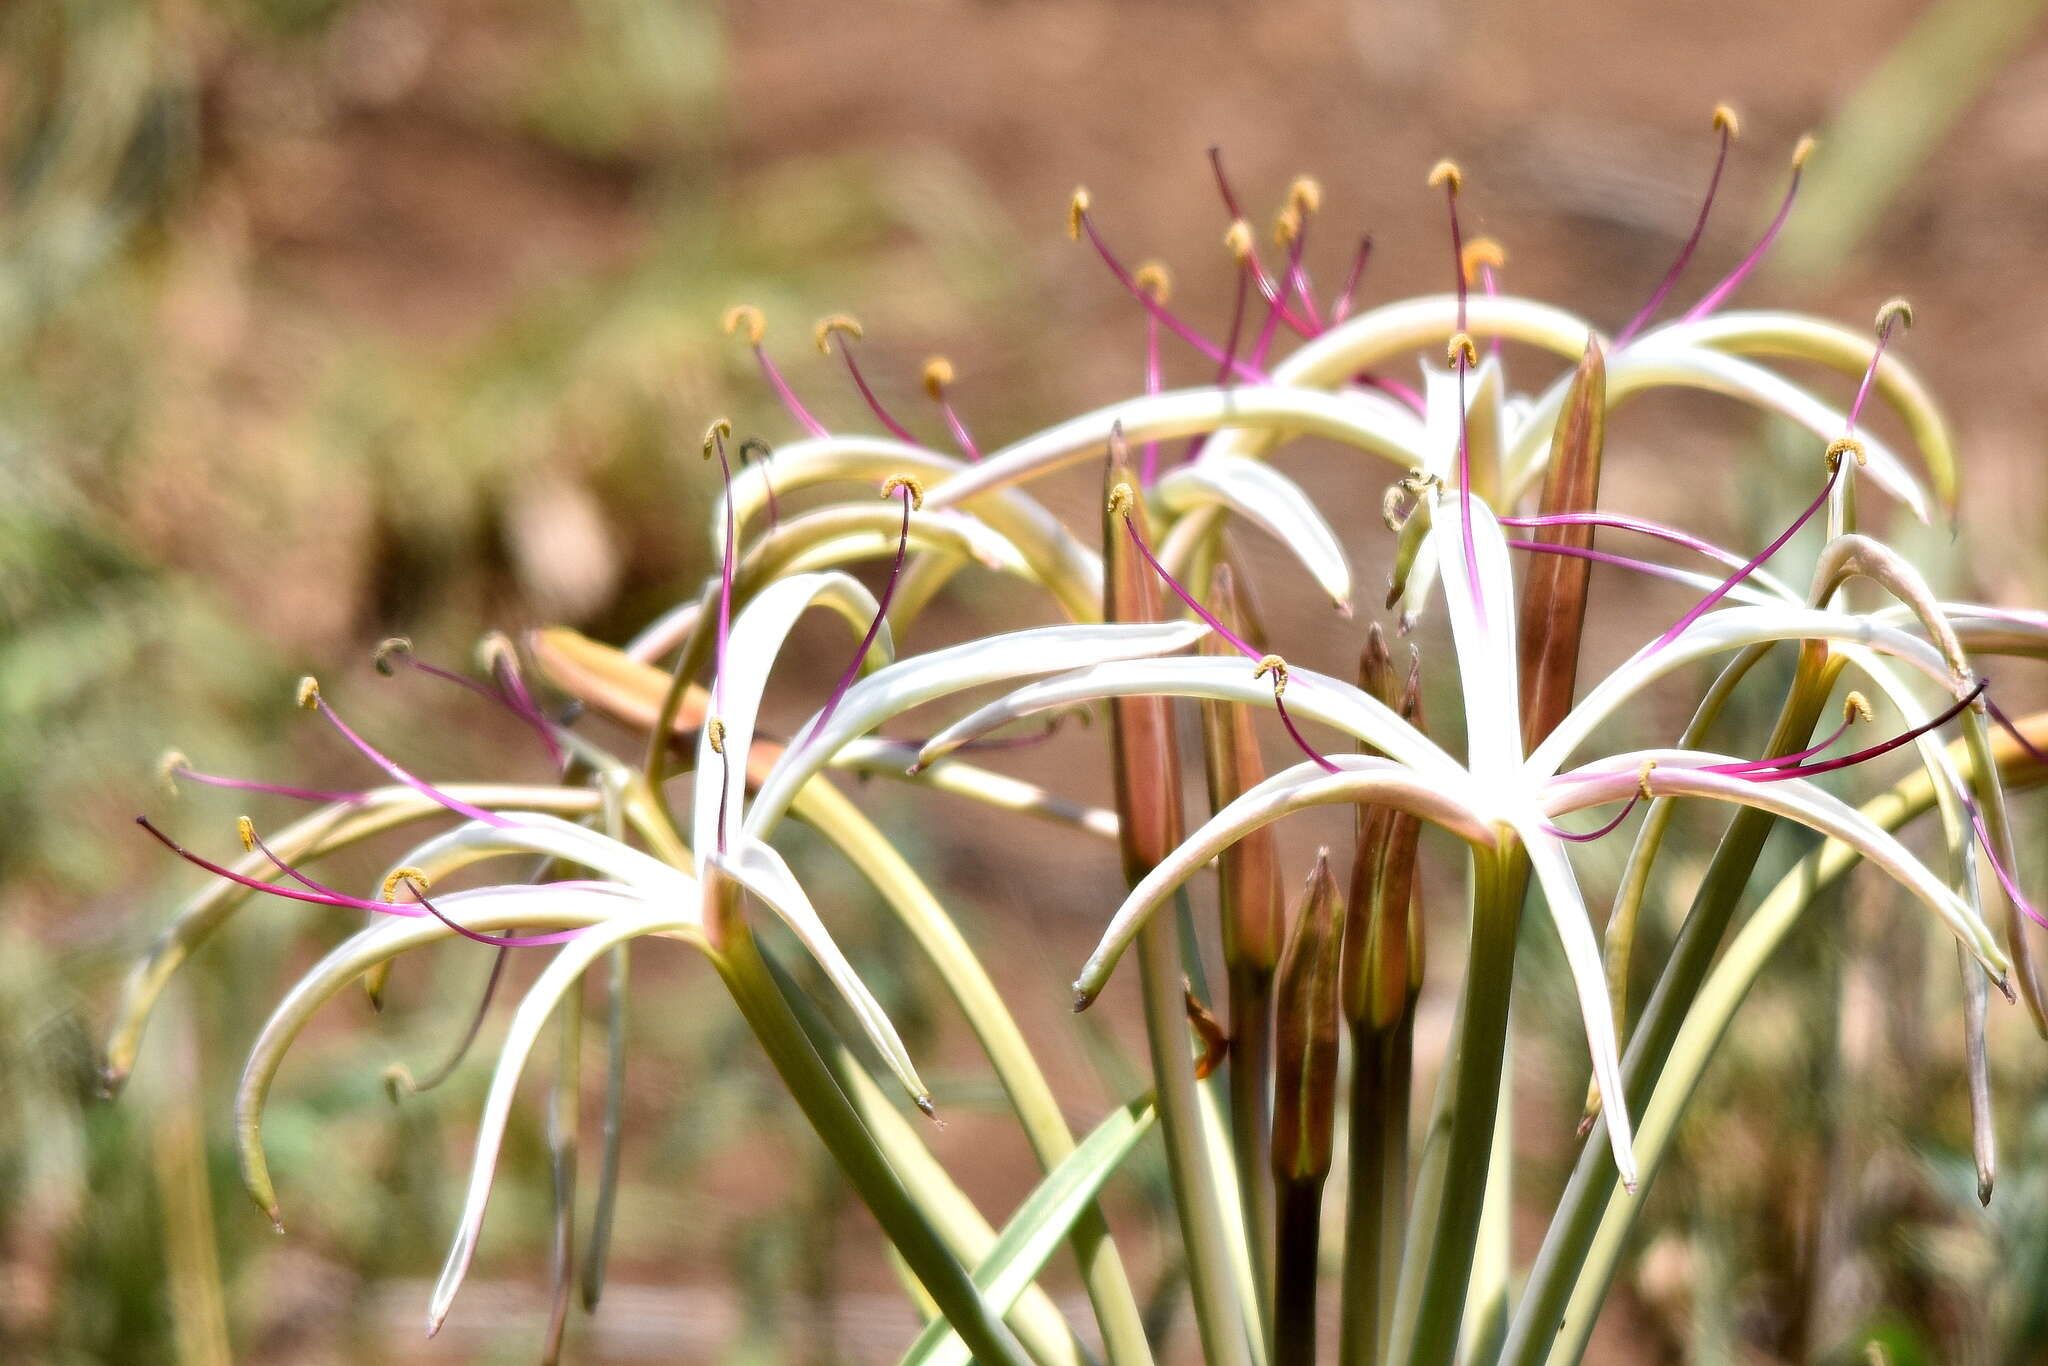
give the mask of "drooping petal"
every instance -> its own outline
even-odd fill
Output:
[[[1201,505],[1220,505],[1262,528],[1300,559],[1333,602],[1348,613],[1351,590],[1351,573],[1342,545],[1312,499],[1298,484],[1262,462],[1227,455],[1205,457],[1179,467],[1156,482],[1153,493],[1161,505],[1177,516]]]

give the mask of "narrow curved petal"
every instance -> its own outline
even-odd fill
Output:
[[[1165,654],[1188,647],[1209,630],[1199,621],[1135,625],[1076,625],[1045,627],[994,636],[903,660],[862,680],[847,692],[827,724],[814,735],[807,721],[804,742],[784,752],[761,785],[746,817],[746,833],[764,839],[803,783],[824,768],[842,745],[909,709],[958,691],[1119,659]]]
[[[1186,881],[1227,848],[1254,831],[1293,812],[1319,805],[1373,803],[1408,811],[1476,845],[1490,846],[1496,841],[1490,816],[1452,798],[1439,784],[1392,760],[1358,755],[1335,755],[1330,758],[1339,771],[1333,774],[1312,763],[1296,765],[1251,788],[1214,815],[1141,880],[1125,900],[1075,982],[1076,1005],[1085,1005],[1097,995],[1141,926]]]
[[[1516,641],[1517,607],[1506,543],[1492,511],[1475,496],[1469,503],[1472,564],[1465,557],[1462,502],[1453,492],[1440,495],[1431,509],[1432,529],[1456,649],[1467,731],[1467,767],[1481,785],[1503,783],[1522,761],[1519,715],[1519,659]]]
[[[1152,493],[1167,510],[1177,516],[1201,506],[1219,505],[1261,528],[1295,555],[1335,604],[1349,612],[1352,583],[1350,568],[1341,543],[1311,498],[1295,482],[1264,463],[1236,456],[1207,456],[1174,469],[1155,484]]]

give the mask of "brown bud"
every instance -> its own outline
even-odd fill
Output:
[[[1285,923],[1284,894],[1274,829],[1265,825],[1232,846],[1219,857],[1219,896],[1224,960],[1228,966],[1271,974],[1278,962]],[[1266,777],[1249,705],[1205,700],[1201,705],[1205,765],[1210,803],[1217,811]],[[1248,614],[1230,564],[1218,564],[1212,580],[1211,608],[1227,628],[1243,637]],[[1203,654],[1232,655],[1236,652],[1219,634],[1211,633],[1199,646]]]
[[[1591,567],[1590,562],[1574,555],[1552,553],[1529,556],[1520,606],[1519,641],[1522,728],[1524,748],[1533,748],[1557,725],[1572,705]],[[1606,410],[1606,374],[1604,354],[1599,340],[1591,335],[1555,427],[1539,510],[1542,515],[1593,510],[1597,503]],[[1589,526],[1534,527],[1535,540],[1583,549],[1592,546],[1594,529]]]
[[[1413,814],[1379,806],[1361,807],[1345,932],[1341,981],[1342,1010],[1347,1020],[1384,1033],[1411,1011],[1422,984],[1424,943],[1416,865],[1421,824]],[[1414,662],[1400,699],[1402,716],[1423,729],[1419,662]]]
[[[1110,705],[1113,777],[1126,879],[1135,883],[1182,841],[1179,763],[1173,717],[1168,698],[1149,696],[1115,699]],[[1128,462],[1128,449],[1119,423],[1112,431],[1103,489],[1104,619],[1116,622],[1146,622],[1162,620],[1160,583],[1131,540],[1127,524],[1142,536],[1147,533],[1143,501],[1133,499],[1129,508],[1112,514],[1109,503],[1119,484],[1137,488],[1138,479]]]
[[[1276,992],[1272,1156],[1275,1179],[1284,1182],[1312,1181],[1326,1175],[1331,1165],[1338,1070],[1338,1004],[1340,895],[1324,849],[1318,854],[1280,964]]]

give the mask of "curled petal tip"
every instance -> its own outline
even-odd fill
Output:
[[[1977,1193],[1981,1205],[1987,1207],[1991,1201],[1994,1183],[1993,1178],[1988,1175],[1980,1176],[1977,1186]]]
[[[738,304],[727,309],[722,318],[721,327],[724,334],[730,336],[742,332],[750,346],[759,346],[765,336],[765,318],[762,310],[752,304]]]
[[[1332,599],[1332,606],[1344,620],[1352,620],[1355,614],[1351,601],[1348,597],[1337,597]]]
[[[828,356],[832,353],[831,338],[834,333],[843,333],[855,340],[861,340],[865,333],[856,318],[846,314],[834,314],[821,319],[814,325],[813,333],[814,343],[821,354]]]
[[[1638,1187],[1638,1181],[1633,1177],[1623,1177],[1623,1186],[1625,1191],[1628,1195],[1633,1196],[1637,1193]]]
[[[1077,1013],[1084,1011],[1092,1005],[1098,993],[1077,982],[1074,988],[1072,1000],[1072,1010]]]
[[[935,1108],[930,1095],[927,1091],[914,1097],[914,1103],[919,1110],[929,1118],[937,1120]]]

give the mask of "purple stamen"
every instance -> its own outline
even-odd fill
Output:
[[[947,396],[946,388],[953,378],[952,366],[942,358],[935,358],[925,366],[924,381],[927,394],[939,405],[945,421],[956,443],[971,461],[978,463],[982,458],[982,453]]]
[[[566,757],[547,720],[511,659],[509,645],[499,652],[491,667],[500,685],[493,690],[464,675],[420,659],[407,641],[397,638],[380,647],[374,662],[379,672],[390,675],[396,662],[429,676],[458,686],[515,715],[535,733],[547,750],[552,761],[559,767]]]
[[[1362,237],[1341,291],[1332,305],[1331,320],[1333,324],[1341,322],[1350,315],[1356,290],[1366,270],[1373,247],[1373,238],[1368,234]]]
[[[712,692],[714,714],[723,709],[723,685],[731,625],[731,606],[736,554],[736,517],[733,505],[731,470],[723,442],[731,424],[720,418],[712,424],[706,435],[705,452],[707,457],[715,455],[720,467],[723,491],[724,521],[724,540],[720,568],[720,592]]]
[[[166,770],[170,773],[200,784],[225,789],[254,792],[313,803],[335,803],[358,805],[364,802],[367,794],[361,791],[335,791],[305,788],[205,773],[184,764],[176,764]]]
[[[1821,491],[1802,513],[1766,547],[1713,590],[1659,637],[1650,647],[1650,653],[1661,649],[1681,634],[1780,549],[1824,506],[1840,474],[1839,459],[1832,468]]]
[[[756,341],[752,349],[763,375],[792,418],[813,438],[825,438],[829,432],[803,405],[760,343]]]
[[[1625,806],[1614,818],[1593,831],[1576,833],[1545,821],[1545,828],[1549,833],[1568,841],[1584,843],[1596,841],[1617,830],[1640,802],[1643,794],[1640,788],[1631,794]]]
[[[1362,372],[1352,378],[1354,383],[1385,392],[1410,408],[1419,416],[1426,416],[1427,406],[1425,397],[1411,386],[1389,377],[1370,372]]]
[[[1240,378],[1256,383],[1264,382],[1265,376],[1255,367],[1238,360],[1154,300],[1110,250],[1094,224],[1085,202],[1085,195],[1077,195],[1071,213],[1072,223],[1080,232],[1084,232],[1096,252],[1127,292],[1135,298],[1168,330],[1209,359],[1217,361]]]
[[[851,342],[863,336],[859,326],[852,318],[837,316],[818,323],[816,339],[820,350],[829,354],[831,348],[830,337],[835,330],[843,335],[839,349],[849,374],[866,404],[880,422],[898,439],[908,444],[919,444],[910,432],[893,418],[881,402],[867,381],[853,353]]]
[[[1301,336],[1309,337],[1321,329],[1313,329],[1286,309],[1279,283],[1267,272],[1259,255],[1255,240],[1247,239],[1246,259],[1251,271],[1252,280],[1269,304],[1280,311],[1283,320]],[[1248,222],[1222,164],[1220,147],[1211,145],[1208,152],[1217,187],[1233,223]]]
[[[1512,539],[1505,542],[1510,549],[1534,552],[1560,554],[1626,569],[1673,582],[1689,585],[1695,582],[1695,576],[1674,567],[1597,550],[1556,543]]]
[[[1731,765],[1713,766],[1708,770],[1743,777],[1755,782],[1772,782],[1795,778],[1807,778],[1863,763],[1893,751],[1944,725],[1965,710],[1988,687],[1988,680],[1980,679],[1972,689],[1937,716],[1927,722],[1870,747],[1836,759],[1762,769]]]
[[[1284,680],[1278,680],[1275,687],[1274,700],[1276,711],[1286,731],[1298,748],[1324,771],[1333,774],[1340,771],[1334,763],[1306,740],[1297,727],[1283,700]]]
[[[1431,172],[1430,183],[1445,186],[1456,291],[1456,333],[1452,342],[1454,367],[1456,371],[1459,432],[1457,455],[1458,482],[1463,555],[1475,614],[1481,630],[1487,629],[1487,613],[1479,576],[1472,510],[1472,492],[1466,386],[1466,376],[1471,360],[1468,330],[1468,294],[1461,227],[1455,204],[1463,177],[1455,165],[1446,160]]]
[[[809,730],[803,743],[807,743],[821,732],[848,691],[855,682],[884,622],[901,574],[907,552],[910,517],[914,503],[921,503],[923,497],[916,484],[906,479],[892,479],[884,494],[900,494],[902,498],[902,515],[898,545],[874,616],[853,657]]]
[[[1737,776],[1751,775],[1768,770],[1789,768],[1811,759],[1836,744],[1850,727],[1853,721],[1846,716],[1835,730],[1818,743],[1805,749],[1784,755],[1749,761],[1710,766],[1707,771]]]
[[[1279,288],[1268,296],[1268,310],[1251,352],[1253,363],[1263,368],[1283,318],[1288,315],[1287,303],[1296,291],[1298,281],[1306,284],[1299,269],[1306,238],[1306,224],[1304,220],[1297,228],[1288,249],[1287,268]]]
[[[779,506],[771,475],[772,448],[765,439],[757,435],[750,435],[741,442],[737,453],[744,469],[749,464],[758,463],[762,470],[762,480],[770,529],[779,527]]]
[[[1790,181],[1780,206],[1762,237],[1745,257],[1732,270],[1683,316],[1682,321],[1693,322],[1713,311],[1751,274],[1767,252],[1787,219],[1795,201],[1803,171],[1804,162],[1812,147],[1811,139],[1802,139],[1794,153]]]
[[[305,699],[357,750],[394,778],[451,811],[496,828],[506,828],[515,824],[501,816],[449,795],[413,774],[372,746],[342,720],[313,684]]]
[[[1664,301],[1689,263],[1702,237],[1728,157],[1735,131],[1733,118],[1723,118],[1717,109],[1715,125],[1719,133],[1719,147],[1705,195],[1692,230],[1676,257],[1650,298],[1614,339],[1612,348],[1618,350],[1640,332]]]
[[[2048,930],[2048,918],[2035,908],[2019,888],[2012,873],[2006,869],[1994,850],[1991,837],[1980,812],[1973,802],[1970,807],[1971,820],[1976,837],[1988,860],[2000,885],[2014,905],[2038,926]]]
[[[2044,767],[2048,767],[2048,754],[2034,745],[2011,718],[1987,695],[1986,700],[1987,706],[1994,720],[2015,742],[2033,762]]]
[[[1502,525],[1533,528],[1570,525],[1604,527],[1641,534],[1687,548],[1732,568],[1741,568],[1745,562],[1735,553],[1678,529],[1644,519],[1601,512],[1569,512],[1536,516],[1505,516],[1498,519]]]
[[[1848,413],[1847,420],[1849,431],[1853,432],[1871,388],[1881,360],[1889,342],[1894,326],[1903,318],[1910,327],[1911,319],[1910,308],[1901,301],[1892,301],[1880,311],[1876,345]]]

